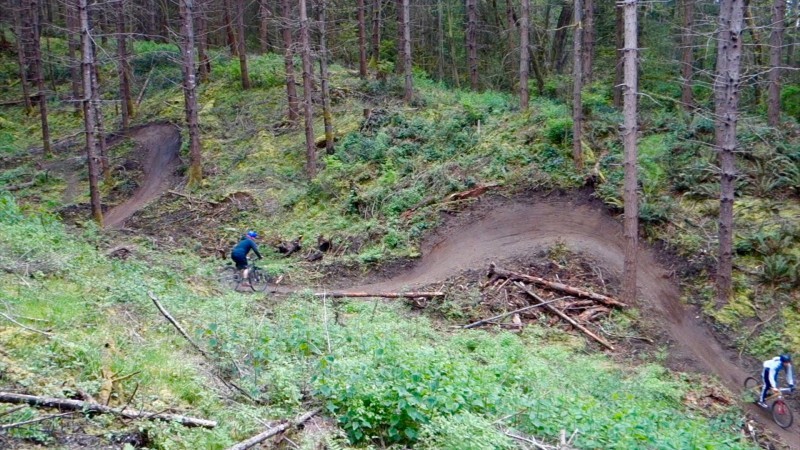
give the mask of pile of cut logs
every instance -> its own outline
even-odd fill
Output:
[[[466,325],[464,328],[471,328],[488,324],[501,324],[504,319],[511,317],[511,326],[521,326],[523,317],[538,317],[543,313],[552,314],[556,320],[562,320],[610,350],[614,350],[612,344],[587,327],[589,323],[609,314],[612,308],[625,308],[627,305],[608,296],[538,277],[505,269],[493,263],[489,266],[488,281],[483,285],[484,289],[499,292],[505,289],[504,295],[516,292],[523,300],[524,306],[501,314]],[[542,289],[564,295],[554,299],[546,299],[536,293],[533,289]]]

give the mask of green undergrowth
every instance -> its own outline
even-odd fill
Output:
[[[109,259],[96,248],[108,246],[100,232],[90,227],[70,233],[52,216],[23,214],[12,198],[5,196],[0,221],[0,292],[5,314],[51,336],[24,330],[5,320],[0,327],[0,383],[35,395],[70,396],[82,391],[97,397],[104,369],[121,376],[130,375],[112,395],[112,404],[130,403],[147,410],[176,409],[190,415],[218,420],[221,425],[210,432],[151,421],[133,425],[148,438],[151,449],[223,448],[261,430],[263,420],[291,417],[317,404],[340,427],[323,437],[330,442],[362,448],[378,442],[397,448],[412,445],[421,448],[483,448],[512,448],[502,430],[510,429],[555,442],[561,430],[579,430],[573,444],[578,448],[749,448],[737,435],[739,416],[732,410],[693,410],[684,404],[685,396],[697,381],[673,375],[653,362],[639,366],[619,366],[604,356],[587,354],[583,340],[537,326],[528,327],[520,335],[479,331],[448,333],[427,318],[412,314],[405,304],[343,300],[321,300],[302,293],[281,301],[224,291],[210,281],[215,269],[188,253],[162,254],[144,247],[127,260]],[[211,362],[205,362],[164,319],[147,296],[151,291],[211,356]],[[31,424],[13,435],[45,444],[55,444],[46,426]],[[212,373],[234,381],[259,402],[258,406],[240,396],[237,403],[222,400],[231,394]],[[124,426],[102,416],[86,419],[88,430],[122,430]],[[10,423],[19,417],[13,414],[0,420]],[[301,441],[305,449],[317,444]]]

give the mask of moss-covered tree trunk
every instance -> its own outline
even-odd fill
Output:
[[[742,36],[745,11],[744,0],[721,0],[719,17],[717,62],[714,81],[715,119],[715,145],[719,156],[720,176],[719,249],[716,282],[718,307],[725,305],[730,300],[732,293],[732,263],[733,211],[736,179],[735,152],[737,145],[736,129],[738,120],[738,105],[740,93],[740,70],[743,47]]]
[[[181,17],[181,43],[183,74],[183,86],[185,102],[185,114],[189,137],[189,143],[190,165],[188,175],[188,186],[198,186],[203,179],[201,145],[198,114],[198,106],[196,94],[195,59],[195,39],[193,22],[194,12],[194,0],[180,0],[179,12]]]
[[[248,69],[245,39],[244,17],[246,5],[244,0],[235,0],[236,27],[237,35],[236,42],[240,65],[241,79],[242,88],[247,91],[251,86]]]
[[[475,90],[479,90],[478,63],[477,34],[477,0],[466,0],[467,18],[466,43],[468,58],[468,69],[471,89]]]
[[[208,20],[206,15],[207,7],[207,0],[196,0],[196,11],[195,18],[197,25],[197,45],[199,66],[198,69],[200,83],[208,83],[211,70],[211,65],[210,58],[208,54]]]
[[[282,0],[282,8],[283,30],[282,30],[284,45],[284,58],[287,92],[288,114],[288,119],[293,125],[296,124],[299,117],[299,103],[295,84],[294,55],[293,40],[291,22],[291,4],[289,0]]]
[[[404,100],[406,104],[410,103],[414,95],[413,88],[412,58],[411,49],[410,18],[410,11],[409,0],[402,0],[402,24],[403,36],[404,84]]]
[[[309,179],[313,179],[316,175],[317,168],[316,153],[316,148],[313,127],[312,80],[313,74],[312,70],[309,22],[306,9],[306,0],[299,0],[300,18],[301,54],[302,58],[302,73],[304,93],[304,112],[306,147],[306,173]]]
[[[134,113],[133,103],[130,88],[130,82],[131,74],[128,56],[127,45],[127,38],[125,14],[126,14],[126,0],[120,0],[117,5],[116,18],[117,46],[117,58],[121,107],[122,129],[127,130],[130,124],[130,120]]]
[[[529,44],[530,7],[530,0],[521,0],[520,38],[520,54],[519,83],[520,109],[527,110],[529,106],[529,99],[528,82],[530,61]]]
[[[87,0],[78,0],[78,15],[81,39],[82,65],[82,79],[84,95],[82,102],[84,110],[84,118],[86,137],[86,142],[88,173],[90,192],[90,199],[92,216],[99,226],[103,227],[103,215],[99,190],[99,160],[97,156],[96,115],[95,111],[96,105],[92,92],[93,88],[94,68],[94,55]]]
[[[581,0],[575,0],[573,12],[574,16],[573,57],[573,109],[572,113],[573,119],[573,158],[576,170],[580,172],[583,168],[582,139],[582,131],[583,119],[582,104],[583,70],[582,66],[583,60],[582,51],[583,37],[582,18],[583,8]]]
[[[51,145],[48,119],[47,96],[40,44],[41,36],[39,13],[39,4],[37,0],[27,0],[26,5],[26,9],[23,22],[23,27],[27,29],[30,37],[30,46],[29,50],[31,71],[37,87],[37,101],[39,108],[43,149],[43,153],[45,157],[50,155],[51,151]]]
[[[768,96],[768,124],[773,127],[778,127],[780,124],[780,94],[781,86],[780,82],[781,72],[781,56],[785,23],[785,14],[786,4],[785,0],[774,0],[772,7],[772,29],[770,35],[770,66]]]
[[[371,45],[372,51],[370,65],[373,66],[376,72],[376,79],[383,79],[384,75],[380,69],[380,50],[381,32],[381,0],[374,0],[372,4],[372,30]]]
[[[66,28],[67,40],[67,56],[70,72],[72,101],[74,101],[75,113],[78,117],[82,114],[83,105],[81,101],[81,73],[80,62],[76,59],[76,55],[80,50],[80,24],[78,17],[77,5],[75,0],[66,0],[65,5]]]
[[[269,32],[269,25],[272,14],[268,0],[259,0],[259,41],[261,53],[264,54],[268,53],[270,49]]]
[[[593,77],[593,67],[595,40],[595,5],[594,0],[584,0],[584,10],[582,23],[583,27],[582,64],[582,84],[591,84]]]
[[[23,10],[24,7],[23,0],[20,0],[19,3],[15,4],[13,9],[17,46],[18,62],[21,88],[25,107],[25,112],[29,115],[33,108],[31,100],[29,85],[28,72],[27,50],[26,37],[28,34],[24,27],[22,18],[24,13]]]
[[[327,58],[328,58],[327,37],[327,0],[320,0],[319,9],[319,22],[320,56],[319,60],[320,68],[320,80],[322,95],[323,117],[325,132],[325,138],[326,154],[334,154],[334,135],[330,99],[329,78]]]
[[[367,68],[366,45],[365,13],[365,4],[364,0],[358,0],[357,9],[358,35],[359,57],[359,75],[362,80],[367,78]]]
[[[693,54],[693,50],[694,40],[693,35],[694,13],[694,4],[695,0],[681,0],[682,18],[681,43],[681,75],[682,79],[681,92],[681,102],[684,109],[690,112],[693,108],[693,65],[694,61]]]

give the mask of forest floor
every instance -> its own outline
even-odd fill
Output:
[[[525,257],[554,245],[565,245],[573,253],[592,262],[610,279],[620,279],[624,260],[624,241],[622,225],[587,190],[555,193],[528,193],[509,198],[493,193],[448,213],[443,225],[425,239],[421,247],[422,257],[415,261],[403,261],[366,275],[346,271],[326,277],[325,287],[367,292],[398,291],[440,284],[450,277],[486,268],[490,262]],[[697,310],[681,300],[679,273],[682,261],[668,253],[643,243],[638,256],[639,305],[643,326],[659,345],[668,344],[667,365],[674,370],[714,375],[735,395],[739,393],[744,379],[756,371],[751,362],[740,358],[732,347],[725,345],[725,337],[716,335]],[[172,125],[154,124],[135,130],[130,136],[147,151],[143,164],[144,178],[133,196],[110,210],[106,216],[106,227],[119,227],[139,209],[177,184],[176,170],[181,137]],[[754,405],[745,405],[746,412],[793,449],[800,449],[800,424],[784,430],[773,423],[767,413]],[[280,286],[277,292],[292,292],[292,286]],[[653,344],[653,353],[659,348]]]

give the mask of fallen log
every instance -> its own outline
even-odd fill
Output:
[[[264,441],[269,438],[282,432],[290,428],[302,424],[321,411],[321,408],[317,408],[308,412],[307,412],[293,421],[284,423],[278,426],[269,429],[244,441],[238,443],[228,448],[227,450],[244,450],[252,447]]]
[[[218,422],[209,420],[168,413],[139,412],[122,408],[114,408],[97,403],[68,399],[18,394],[7,392],[0,392],[0,402],[4,403],[19,404],[74,411],[82,411],[88,413],[94,413],[111,414],[128,419],[162,420],[175,422],[188,427],[215,428]]]
[[[314,297],[324,297],[335,298],[352,297],[356,298],[369,297],[396,298],[418,298],[422,297],[427,298],[438,297],[442,297],[446,294],[443,292],[434,291],[430,292],[377,292],[373,293],[367,292],[328,292],[314,293]]]
[[[547,304],[544,300],[529,289],[529,288],[519,281],[515,281],[515,284],[523,290],[527,294],[536,300],[540,302],[540,304],[556,315],[569,323],[582,332],[610,350],[615,351],[614,347],[607,341],[594,333],[570,317],[551,305]]]
[[[591,299],[603,304],[607,306],[623,308],[629,305],[618,301],[610,297],[600,294],[566,285],[562,283],[548,281],[542,278],[519,273],[508,270],[499,267],[494,263],[490,263],[489,275],[498,277],[509,278],[515,281],[522,281],[534,284],[579,297]]]
[[[556,299],[550,300],[544,303],[534,304],[536,305],[531,305],[508,312],[472,323],[461,327],[463,329],[468,329],[492,322],[496,320],[504,318],[510,315],[519,313],[528,310],[544,306],[551,303],[562,300],[567,297],[561,297]]]
[[[11,192],[27,188],[32,186],[35,184],[35,180],[31,180],[33,181],[24,182],[16,185],[8,185],[4,187],[4,189],[10,192]]]

